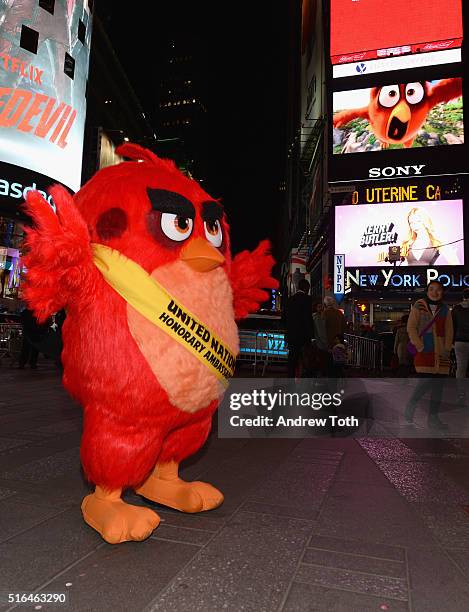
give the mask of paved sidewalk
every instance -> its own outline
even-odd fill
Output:
[[[110,546],[82,521],[79,505],[88,488],[81,475],[79,465],[81,412],[61,387],[58,375],[50,367],[21,371],[0,367],[0,594],[6,611],[6,594],[18,592],[68,593],[68,605],[29,604],[20,609],[91,611],[281,611],[361,612],[377,610],[428,612],[469,611],[469,513],[469,444],[463,440],[440,440],[313,439],[303,440],[220,440],[213,433],[204,449],[184,465],[184,478],[205,479],[223,490],[226,500],[221,508],[206,514],[186,515],[155,506],[163,521],[148,541]],[[128,501],[143,504],[143,499],[129,493]]]

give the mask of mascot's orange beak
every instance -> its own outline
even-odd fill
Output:
[[[407,131],[408,124],[411,118],[411,112],[409,106],[405,101],[401,101],[393,110],[388,121],[386,134],[389,139],[398,141],[403,139]]]
[[[180,258],[193,269],[199,272],[207,272],[212,270],[223,264],[225,260],[224,256],[214,247],[210,245],[207,241],[200,237],[191,240],[181,253]]]

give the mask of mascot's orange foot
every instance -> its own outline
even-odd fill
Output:
[[[179,478],[175,478],[170,480],[164,479],[151,475],[140,488],[135,489],[136,493],[154,502],[188,513],[193,513],[210,510],[216,508],[222,504],[224,500],[223,494],[210,484],[198,481],[189,483],[184,481]]]
[[[119,496],[108,495],[96,492],[85,497],[81,506],[82,511],[85,522],[101,534],[104,540],[111,544],[115,544],[127,541],[140,541],[146,539],[159,524],[161,518],[154,512],[147,508],[125,504]]]

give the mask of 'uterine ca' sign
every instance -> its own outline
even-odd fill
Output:
[[[351,203],[355,205],[365,204],[409,202],[423,200],[434,201],[441,200],[442,189],[440,185],[429,184],[423,185],[417,185],[412,185],[387,186],[371,187],[367,187],[362,191],[356,190],[352,192]]]

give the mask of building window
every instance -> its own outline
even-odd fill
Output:
[[[78,38],[82,44],[85,44],[86,34],[86,27],[82,20],[80,18],[78,28]]]
[[[22,25],[21,35],[20,40],[20,46],[24,49],[32,53],[37,54],[39,36],[39,32],[24,25]]]
[[[53,15],[54,13],[55,4],[55,0],[39,0],[39,6],[48,12]]]
[[[74,77],[75,65],[75,61],[73,57],[66,52],[65,55],[64,70],[65,74],[71,78],[73,81]]]

